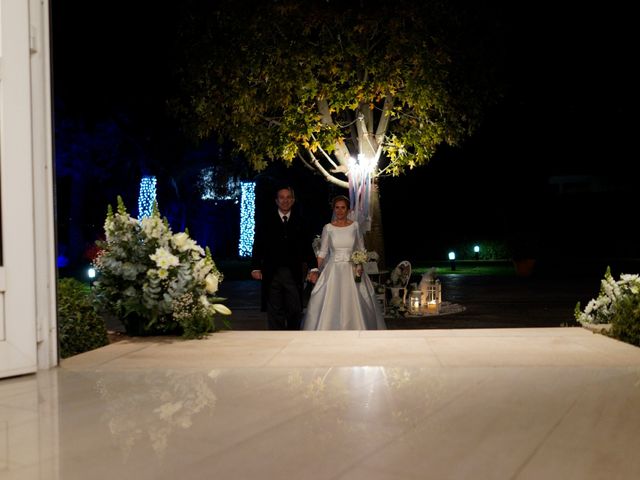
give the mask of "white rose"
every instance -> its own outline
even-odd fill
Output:
[[[214,294],[218,289],[218,278],[216,275],[212,274],[208,274],[205,278],[205,287],[207,292],[211,294]]]
[[[188,235],[184,232],[183,232],[173,235],[172,239],[175,246],[180,251],[184,251],[188,248],[186,248],[187,242],[189,239]]]

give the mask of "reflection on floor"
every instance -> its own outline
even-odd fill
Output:
[[[372,331],[368,332],[223,332],[201,341],[150,338],[139,341],[124,341],[65,360],[58,369],[0,381],[0,479],[352,479],[561,479],[640,478],[640,349],[578,328],[541,329]]]

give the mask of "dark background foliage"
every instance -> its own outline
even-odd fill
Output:
[[[502,38],[500,75],[507,88],[473,136],[457,148],[441,147],[430,163],[398,178],[381,179],[381,207],[389,259],[444,258],[447,250],[475,242],[492,241],[514,250],[530,248],[547,257],[563,258],[640,257],[639,244],[630,232],[637,209],[638,176],[631,174],[634,131],[635,87],[632,16],[626,5],[616,1],[601,5],[487,1],[473,4],[498,13]],[[59,252],[67,257],[69,273],[89,262],[94,241],[101,235],[106,207],[121,193],[130,211],[136,212],[139,176],[150,173],[157,175],[159,207],[176,231],[187,227],[201,244],[211,246],[215,259],[235,257],[240,209],[234,201],[202,200],[197,185],[199,170],[216,164],[219,180],[235,176],[258,181],[259,210],[272,206],[272,186],[286,181],[296,187],[298,206],[319,226],[329,219],[328,199],[339,191],[302,168],[273,165],[256,176],[229,147],[213,138],[200,145],[191,144],[167,109],[167,100],[174,93],[173,72],[180,54],[175,41],[180,17],[190,3],[115,0],[98,4],[76,0],[52,1],[52,41],[58,240]]]

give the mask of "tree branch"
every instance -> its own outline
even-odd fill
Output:
[[[312,171],[317,171],[301,154],[298,150],[297,155],[297,156],[301,162],[302,162],[305,167],[306,168]]]
[[[311,158],[311,164],[313,165],[314,169],[318,171],[327,181],[336,185],[344,188],[348,188],[348,182],[337,178],[332,175],[324,168],[320,162],[310,150],[308,152]]]
[[[329,109],[328,102],[323,99],[318,101],[318,108],[321,115],[321,120],[323,124],[333,126],[334,122]],[[335,155],[339,162],[346,165],[348,162],[349,152],[346,146],[343,141],[338,141],[335,145]],[[326,152],[323,151],[324,155],[327,156]]]
[[[360,153],[366,154],[369,157],[375,157],[379,146],[376,140],[373,136],[369,131],[369,124],[367,124],[365,117],[360,111],[359,116],[357,124],[358,133],[359,135]]]
[[[385,97],[380,120],[379,120],[376,132],[376,140],[380,146],[382,143],[385,135],[388,128],[390,116],[390,112],[393,107],[393,98],[389,93]]]
[[[318,146],[318,148],[326,159],[334,168],[338,168],[338,166],[333,160],[329,154],[320,146]],[[317,141],[315,135],[311,134],[311,138],[312,137],[314,141]]]

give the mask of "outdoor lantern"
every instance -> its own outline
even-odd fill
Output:
[[[426,308],[426,312],[429,314],[435,314],[439,313],[441,304],[441,285],[439,280],[435,280],[434,282],[431,282],[426,285],[426,296],[425,300]]]
[[[473,248],[474,253],[475,255],[475,259],[477,260],[479,259],[479,255],[480,249],[479,245],[475,245]]]
[[[413,315],[418,315],[421,313],[422,295],[422,290],[414,290],[410,292],[409,299],[409,313]]]

